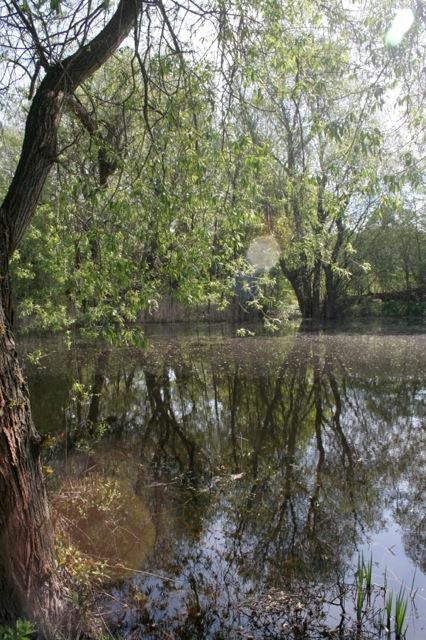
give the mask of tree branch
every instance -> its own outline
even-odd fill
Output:
[[[120,0],[116,11],[107,24],[93,40],[62,61],[48,68],[45,76],[35,94],[27,119],[23,144],[17,168],[0,210],[0,266],[2,270],[13,252],[21,240],[33,216],[48,174],[57,156],[57,133],[63,110],[65,99],[74,93],[76,88],[102,66],[124,40],[141,11],[144,0]]]

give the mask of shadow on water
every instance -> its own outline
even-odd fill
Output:
[[[402,580],[410,588],[415,567],[416,600],[409,617],[409,638],[419,640],[425,635],[426,560],[424,496],[425,487],[424,460],[426,401],[426,336],[305,332],[282,337],[235,338],[219,336],[153,336],[148,353],[132,350],[56,352],[46,358],[41,369],[29,368],[36,422],[45,430],[61,433],[47,454],[52,469],[52,501],[73,543],[85,554],[108,561],[115,584],[98,604],[114,632],[134,638],[323,637],[324,620],[342,634],[350,625],[351,605],[338,586],[353,582],[359,552],[374,555],[374,580],[381,585],[386,566],[388,587],[397,593]]]

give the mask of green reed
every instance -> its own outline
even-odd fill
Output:
[[[392,592],[390,592],[387,597],[386,600],[385,608],[386,612],[386,627],[388,631],[389,633],[391,629],[391,616],[392,612],[393,596]]]
[[[364,602],[365,597],[364,578],[365,574],[364,569],[364,561],[358,556],[358,563],[356,575],[357,582],[356,599],[356,611],[357,623],[359,624],[361,620],[362,614],[362,610]]]
[[[395,602],[395,635],[397,640],[399,640],[405,636],[406,627],[404,631],[404,624],[406,616],[408,600],[405,595],[405,590],[402,586],[401,588]]]
[[[367,594],[368,604],[370,604],[371,597],[372,581],[372,565],[373,563],[372,558],[372,554],[370,554],[370,559],[367,565],[365,565],[363,556],[362,558],[363,568],[364,573],[365,583]]]

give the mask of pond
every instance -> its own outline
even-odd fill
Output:
[[[425,524],[426,332],[404,328],[338,329],[318,333],[294,331],[284,335],[236,337],[235,328],[218,326],[212,329],[150,327],[147,349],[108,349],[91,345],[67,351],[58,339],[22,341],[23,350],[41,349],[44,355],[26,366],[36,427],[46,435],[45,461],[57,527],[71,548],[102,562],[109,579],[96,596],[96,609],[114,635],[135,638],[277,638],[356,637],[356,629],[378,638],[378,625],[386,623],[385,603],[392,591],[394,604],[401,587],[407,602],[407,639],[416,640],[426,637],[426,529]],[[356,587],[355,571],[363,559],[367,572],[372,560],[372,588]]]

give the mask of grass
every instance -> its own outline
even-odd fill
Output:
[[[416,594],[417,594],[418,588],[414,589],[416,575],[417,571],[417,567],[415,567],[410,592],[410,597],[413,602],[414,602]]]
[[[371,597],[372,579],[372,565],[373,563],[372,558],[372,554],[370,554],[370,559],[367,565],[365,565],[364,560],[364,558],[362,558],[365,582],[366,590],[367,592],[368,604],[370,604]]]

